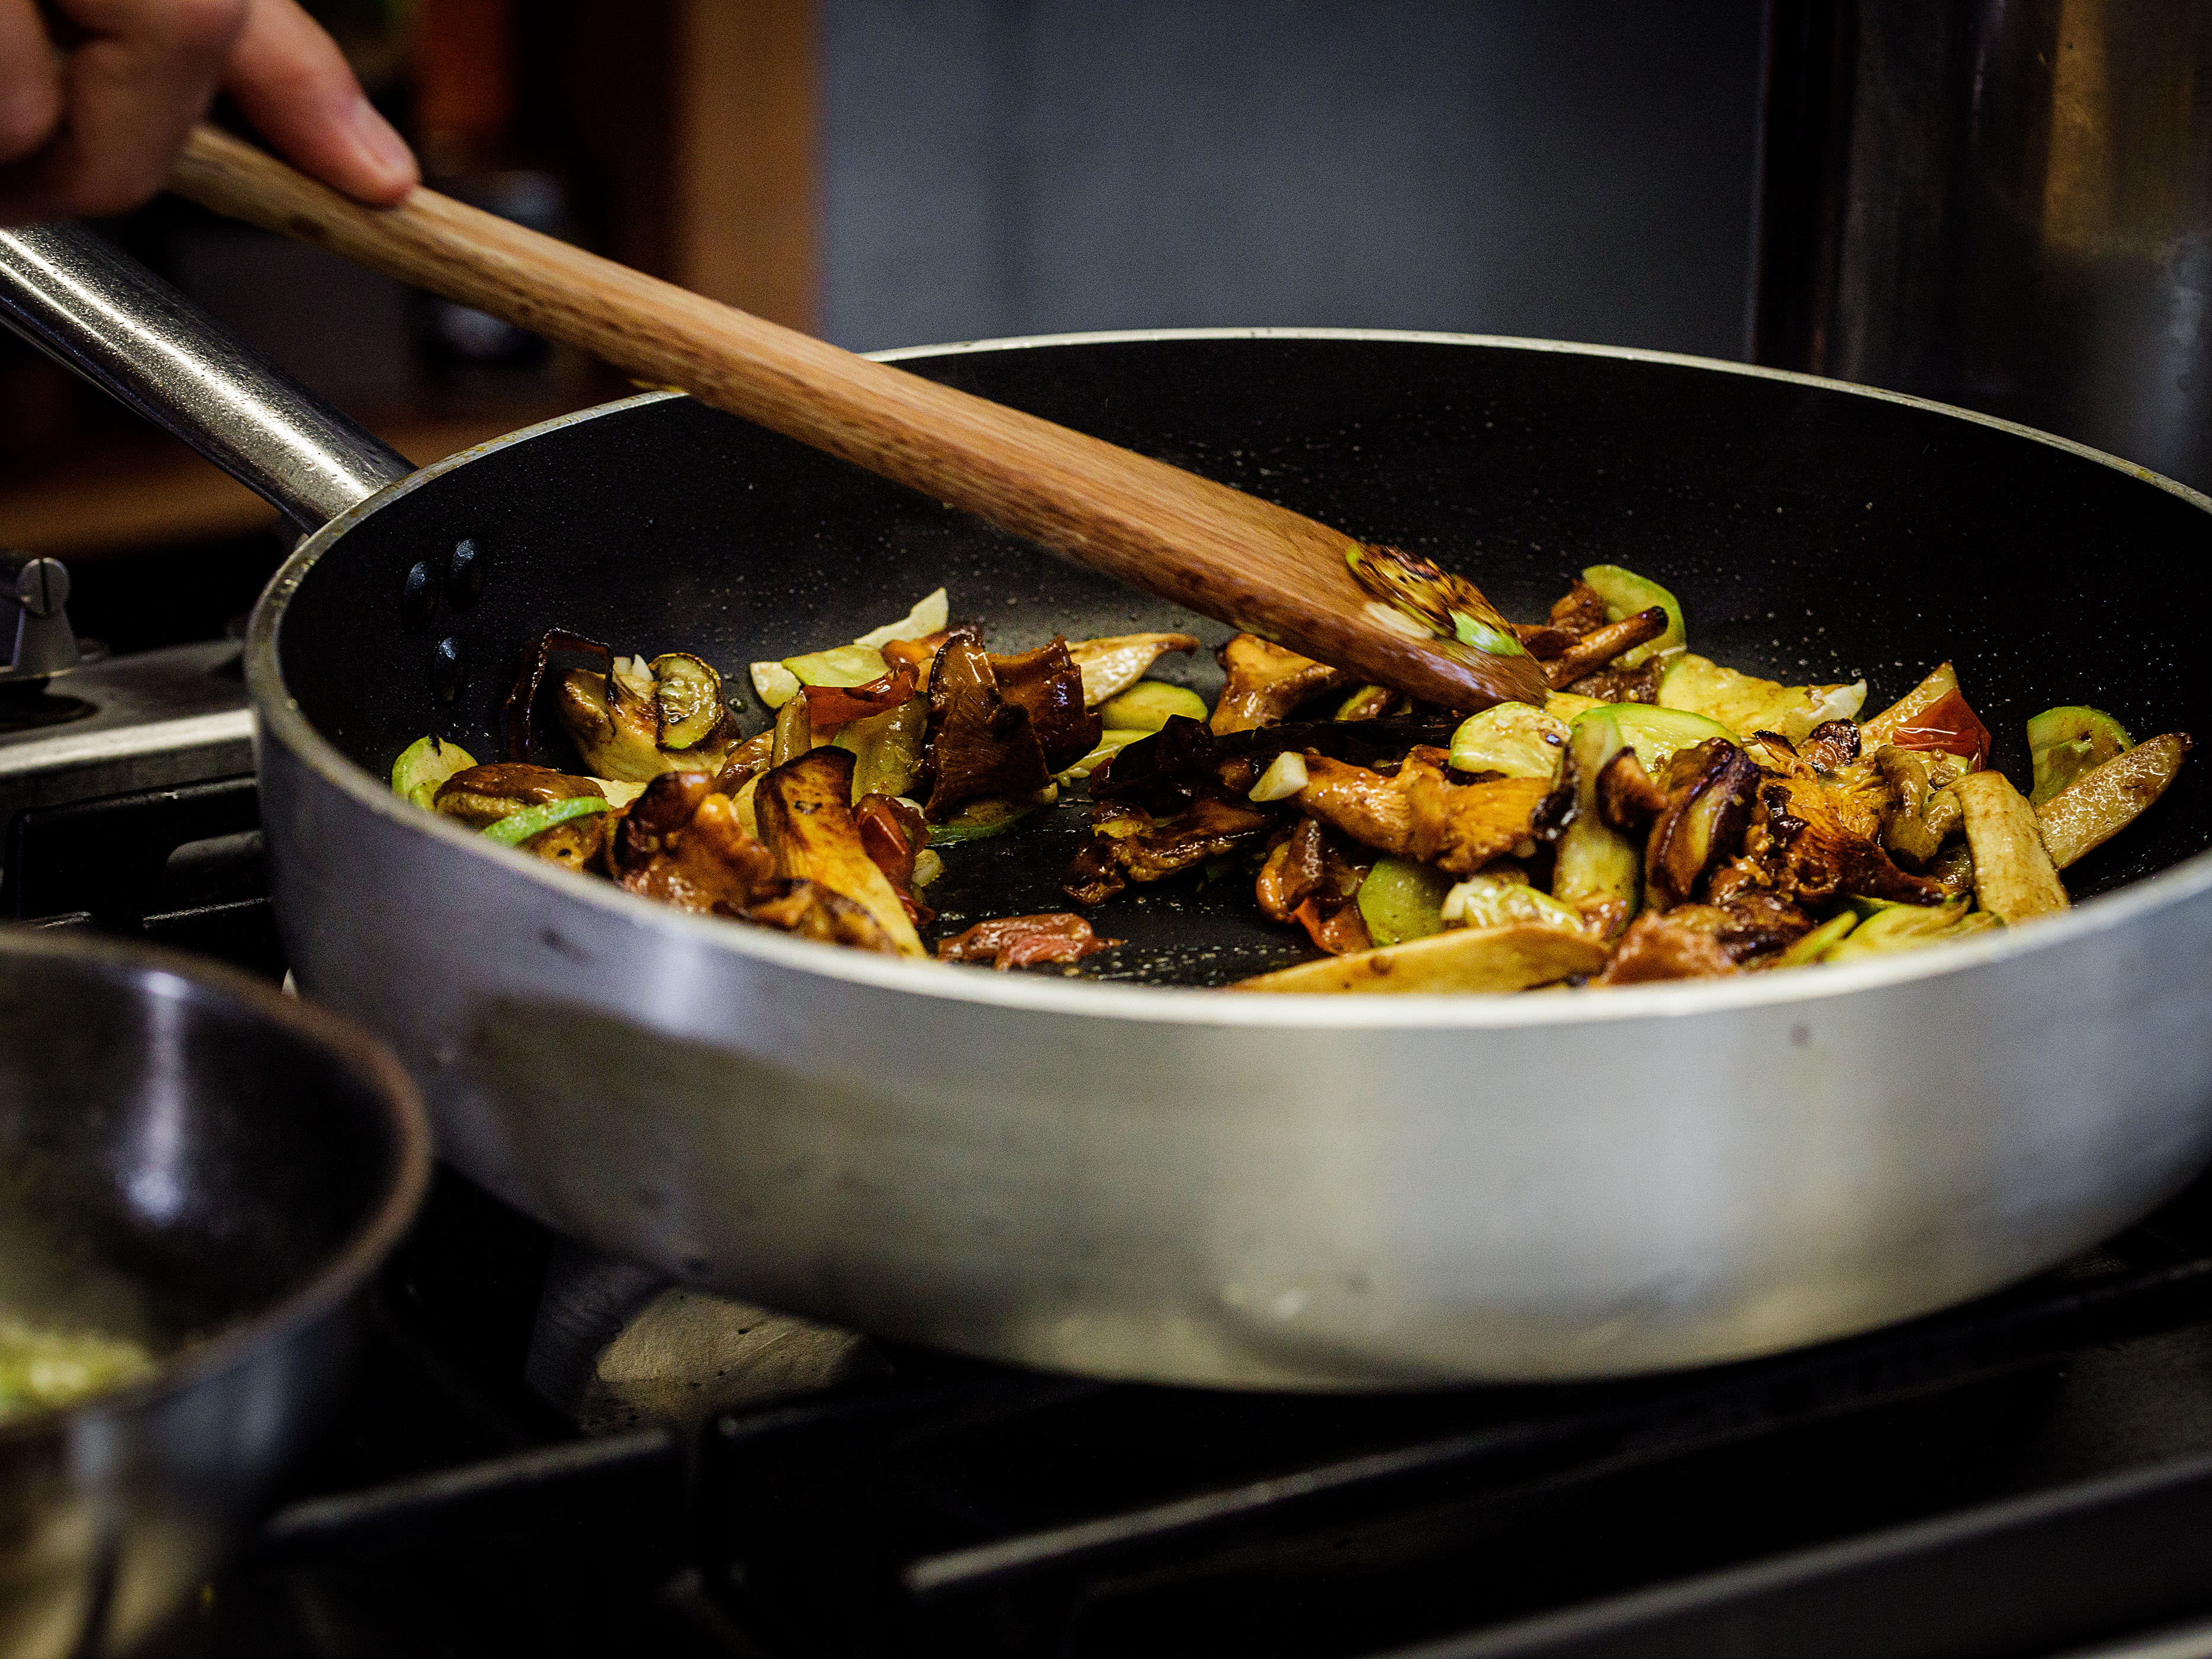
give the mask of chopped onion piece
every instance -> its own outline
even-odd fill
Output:
[[[614,657],[611,666],[611,678],[617,688],[637,702],[650,703],[655,699],[654,679],[650,664],[641,655],[635,657]]]
[[[921,599],[905,617],[876,629],[853,641],[858,645],[878,649],[891,641],[918,640],[946,629],[949,614],[949,598],[946,589],[940,587]]]
[[[1260,803],[1272,802],[1295,797],[1305,787],[1309,781],[1308,769],[1302,754],[1297,751],[1285,750],[1275,757],[1249,793],[1249,799]]]
[[[779,710],[802,690],[801,681],[780,661],[753,662],[750,666],[750,675],[756,692],[766,708],[772,711]]]

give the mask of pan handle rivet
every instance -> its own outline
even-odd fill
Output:
[[[433,690],[441,701],[452,702],[456,698],[465,679],[460,640],[456,636],[449,636],[440,641],[434,649],[430,674]]]
[[[427,625],[434,615],[437,600],[436,585],[428,561],[418,561],[410,568],[404,580],[400,601],[403,623],[410,630]]]
[[[473,605],[481,596],[486,585],[488,557],[472,538],[461,540],[453,550],[448,567],[447,593],[456,607],[465,609]]]

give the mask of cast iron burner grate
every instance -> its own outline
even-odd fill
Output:
[[[549,1242],[537,1227],[449,1175],[374,1301],[366,1365],[338,1425],[252,1551],[159,1651],[172,1655],[599,1652],[612,1647],[682,1654],[1354,1655],[1455,1638],[1502,1653],[2031,1654],[2212,1607],[2212,1571],[2189,1535],[2162,1556],[2139,1538],[2142,1513],[2212,1520],[2212,1474],[2185,1460],[2212,1446],[2212,1188],[2192,1192],[2103,1253],[1970,1309],[1796,1356],[1628,1384],[1462,1390],[1372,1400],[1231,1395],[1057,1378],[892,1349],[884,1370],[788,1406],[716,1419],[694,1447],[662,1427],[584,1437],[521,1382]],[[1522,1624],[1659,1584],[1933,1518],[1904,1565],[1936,1581],[1941,1606],[2038,1607],[2034,1642],[1929,1646],[1926,1607],[1894,1601],[1869,1625],[1838,1621],[1826,1579],[1764,1610],[1773,1628],[1749,1644],[1574,1646],[1619,1633]],[[2023,1579],[1996,1551],[2025,1523],[1990,1504],[2063,1488],[2034,1534],[2072,1526],[2081,1553],[2124,1539],[2130,1576],[2073,1560]],[[2128,1462],[2160,1466],[2148,1489],[2102,1493],[2075,1484]],[[1850,1571],[1898,1571],[1887,1557]]]
[[[2097,1253],[1972,1307],[1798,1355],[1635,1382],[1345,1398],[1234,1395],[1056,1378],[905,1350],[793,1403],[713,1419],[696,1437],[651,1424],[588,1436],[525,1380],[556,1243],[536,1225],[448,1173],[369,1303],[362,1370],[334,1425],[245,1558],[151,1650],[156,1659],[652,1652],[764,1656],[1256,1654],[1324,1659],[1411,1647],[1497,1659],[1643,1655],[2026,1656],[2051,1654],[2212,1611],[2212,1180]],[[5,896],[15,913],[170,936],[267,972],[282,971],[252,872],[251,781],[215,780],[28,812],[15,821]]]

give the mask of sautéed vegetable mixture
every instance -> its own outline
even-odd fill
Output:
[[[1534,658],[1552,690],[1542,705],[1503,703],[1462,719],[1248,634],[1219,648],[1225,684],[1214,704],[1147,671],[1200,641],[1174,632],[1066,641],[1002,655],[970,624],[951,625],[945,591],[861,638],[750,666],[772,726],[743,736],[715,669],[696,655],[623,656],[580,635],[547,634],[507,702],[507,759],[487,763],[431,736],[412,744],[392,768],[399,794],[504,844],[678,908],[872,951],[1008,968],[1076,962],[1109,945],[1116,897],[1133,885],[1228,874],[1249,883],[1257,909],[1313,946],[1313,959],[1242,983],[1274,992],[1492,992],[1734,975],[1909,950],[2029,921],[2069,905],[2061,871],[2123,830],[2169,787],[2191,744],[2181,732],[2136,741],[2110,715],[2085,706],[2054,707],[2028,723],[2033,774],[2026,788],[1987,766],[1990,739],[1948,663],[1869,717],[1867,684],[1781,685],[1692,653],[1681,608],[1663,587],[1618,566],[1589,568],[1539,623],[1507,623],[1466,580],[1393,549],[1358,548],[1348,558],[1377,611],[1399,626]],[[1019,834],[1038,806],[1087,790],[1091,833],[1063,881],[1071,909],[988,921],[931,943],[927,892],[947,844]],[[582,763],[574,773],[532,763],[533,711],[549,701]]]

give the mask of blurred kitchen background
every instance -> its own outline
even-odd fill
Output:
[[[1729,356],[1743,353],[1760,80],[1760,0],[1644,0],[1624,7],[1524,0],[325,0],[313,4],[443,188],[697,289],[858,349],[1037,331],[1242,324],[1397,327],[1565,337]],[[235,331],[419,461],[627,388],[605,370],[315,252],[166,200],[104,227]],[[279,554],[273,515],[240,488],[8,337],[0,335],[0,545],[70,560],[78,629],[125,649],[210,635],[246,607]]]

